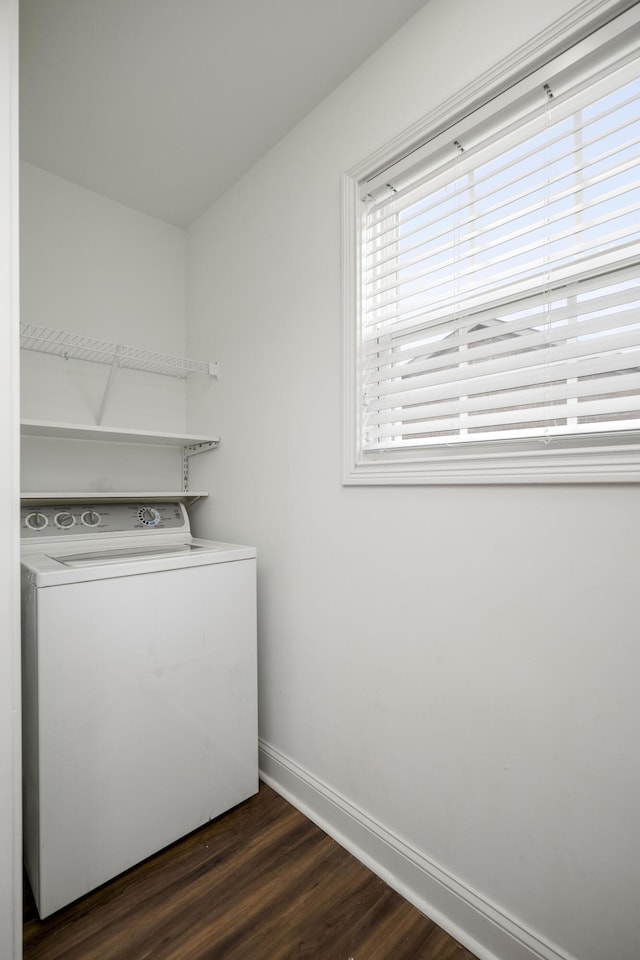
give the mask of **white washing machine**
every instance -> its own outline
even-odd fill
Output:
[[[33,505],[22,508],[22,557],[25,864],[41,918],[47,916],[255,793],[258,788],[257,729],[255,548],[192,538],[185,506],[178,502]]]

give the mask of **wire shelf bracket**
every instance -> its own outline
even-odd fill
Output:
[[[211,440],[192,444],[182,446],[183,481],[183,491],[188,493],[189,487],[189,459],[193,456],[216,448],[218,444],[218,440]]]

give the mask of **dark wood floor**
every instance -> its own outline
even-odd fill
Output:
[[[29,890],[25,891],[24,960],[281,960],[470,960],[476,959],[267,786],[262,785],[258,795],[43,922],[38,919]]]

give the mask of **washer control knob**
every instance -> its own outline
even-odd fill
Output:
[[[75,523],[75,518],[72,513],[65,511],[61,511],[55,515],[54,522],[60,528],[71,528]]]
[[[150,506],[139,507],[138,514],[138,518],[145,526],[154,526],[158,524],[161,518],[158,510]]]
[[[46,515],[38,511],[34,511],[26,516],[25,521],[26,526],[31,529],[36,530],[44,529],[47,526],[48,522]]]
[[[100,514],[96,511],[92,509],[90,509],[82,513],[81,518],[83,524],[90,527],[95,527],[99,525],[101,520]]]

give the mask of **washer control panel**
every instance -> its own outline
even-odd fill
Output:
[[[27,539],[43,539],[67,534],[74,537],[109,533],[124,535],[139,531],[189,529],[187,516],[183,506],[177,502],[129,503],[36,504],[21,507],[21,536]]]

